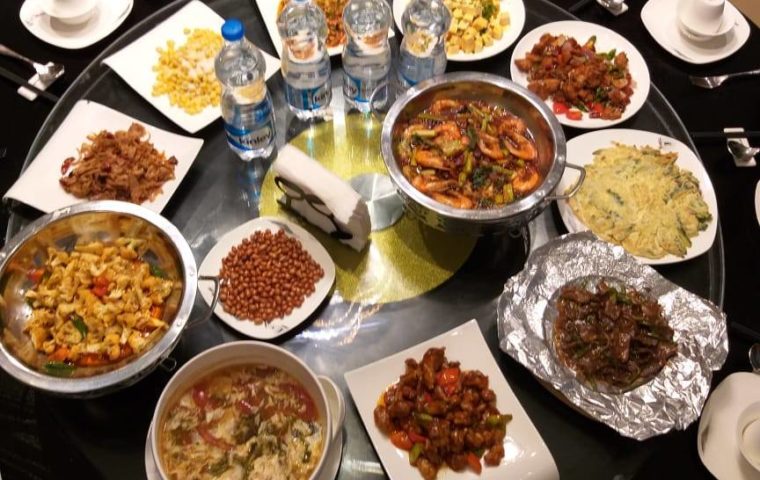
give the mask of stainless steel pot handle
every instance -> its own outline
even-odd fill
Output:
[[[574,196],[580,189],[585,179],[586,175],[586,171],[584,167],[566,163],[566,167],[574,169],[579,171],[579,177],[575,185],[565,194],[549,196],[545,197],[545,200],[550,202],[560,200],[567,200]]]
[[[221,280],[216,276],[199,276],[198,279],[200,281],[210,281],[214,283],[214,289],[211,304],[207,312],[204,316],[199,319],[193,320],[189,322],[186,328],[192,328],[206,322],[210,319],[214,312],[216,306],[218,302],[221,288]]]

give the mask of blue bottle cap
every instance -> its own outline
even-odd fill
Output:
[[[243,38],[244,34],[244,27],[242,23],[239,19],[232,18],[225,21],[223,25],[221,30],[222,36],[225,40],[230,41],[237,41]]]

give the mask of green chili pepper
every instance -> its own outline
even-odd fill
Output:
[[[575,103],[574,107],[583,112],[588,112],[588,108],[582,103],[580,102],[576,104]]]
[[[417,460],[421,454],[425,446],[421,443],[415,443],[411,450],[410,449],[409,458],[410,464],[415,464]]]
[[[66,363],[54,361],[48,361],[44,366],[45,371],[49,374],[53,376],[63,377],[67,377],[71,375],[76,368],[73,364]]]
[[[465,153],[465,164],[463,170],[464,173],[467,174],[471,173],[473,166],[473,157],[472,153],[468,151],[468,152]]]
[[[82,317],[76,314],[72,314],[70,318],[72,322],[75,327],[82,335],[83,339],[87,336],[88,332],[88,328]]]
[[[514,199],[514,192],[512,184],[505,184],[503,187],[503,192],[504,198],[506,203],[511,203]]]
[[[491,427],[505,427],[508,422],[512,419],[512,416],[508,414],[506,415],[501,415],[495,414],[487,417],[486,420],[486,424]]]
[[[477,148],[477,134],[474,128],[470,127],[467,128],[467,133],[469,140],[469,145],[471,149],[473,149]]]
[[[418,423],[425,424],[430,422],[434,419],[433,418],[432,416],[426,413],[421,412],[417,412],[415,415],[415,419],[416,419]]]
[[[467,107],[470,111],[472,113],[482,117],[485,117],[485,113],[483,111],[471,104],[468,104]]]
[[[217,462],[207,467],[207,473],[214,476],[219,476],[223,474],[229,467],[226,457],[224,457]]]
[[[163,279],[167,277],[166,273],[162,268],[157,265],[150,263],[150,274],[154,276]]]
[[[445,120],[441,117],[428,113],[420,113],[418,116],[420,119],[427,120],[442,122]]]
[[[426,129],[422,129],[420,130],[416,130],[412,132],[412,135],[422,138],[433,138],[437,136],[437,133],[433,130]]]

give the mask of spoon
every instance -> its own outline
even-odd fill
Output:
[[[740,163],[744,163],[748,161],[753,157],[759,152],[760,152],[760,148],[756,147],[751,147],[744,144],[736,140],[729,140],[727,143],[728,150],[736,162]]]
[[[50,62],[43,64],[36,62],[14,51],[2,44],[0,44],[0,55],[6,56],[20,60],[30,65],[34,68],[42,82],[48,82],[57,78],[64,73],[65,70],[63,65]]]
[[[760,343],[754,343],[750,349],[748,355],[750,363],[753,369],[753,373],[760,374]]]
[[[609,10],[613,11],[617,11],[621,9],[623,6],[625,0],[598,0],[598,1],[601,5]]]

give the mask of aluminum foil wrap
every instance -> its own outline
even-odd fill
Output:
[[[715,305],[673,284],[650,267],[640,263],[620,247],[599,240],[589,232],[561,236],[531,253],[524,270],[506,283],[498,308],[498,329],[501,349],[559,392],[573,405],[592,418],[606,424],[625,436],[641,440],[667,432],[674,428],[684,429],[698,418],[708,395],[713,371],[722,367],[728,352],[726,316]],[[551,324],[556,316],[556,292],[567,283],[602,278],[619,282],[641,291],[648,290],[651,297],[656,298],[674,331],[674,340],[678,343],[679,351],[651,381],[624,393],[603,393],[584,386],[575,377],[572,371],[559,362],[551,344]]]

